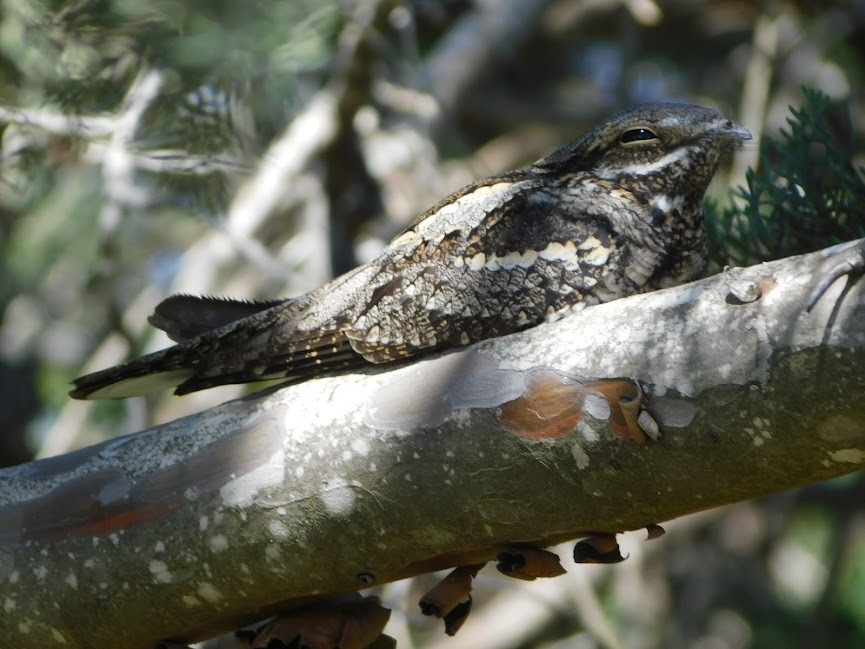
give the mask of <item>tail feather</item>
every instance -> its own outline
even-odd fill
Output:
[[[163,300],[148,319],[150,324],[166,332],[170,338],[176,342],[186,341],[235,321],[251,316],[280,304],[285,301],[251,302],[211,297],[200,297],[183,294],[178,294]]]
[[[354,350],[341,332],[316,333],[314,338],[304,338],[312,333],[297,332],[298,338],[279,354],[268,355],[266,364],[262,365],[253,361],[246,364],[235,364],[232,369],[224,368],[214,371],[205,367],[190,377],[177,387],[174,394],[181,395],[227,383],[242,383],[285,378],[295,380],[304,380],[324,373],[361,367],[370,363]]]
[[[288,340],[275,349],[272,340],[249,334],[256,327],[237,321],[166,349],[133,360],[126,363],[75,379],[70,396],[80,399],[117,399],[143,395],[154,391],[175,388],[174,393],[180,395],[224,384],[243,383],[284,378],[300,380],[330,372],[363,366],[368,363],[351,345],[342,332],[307,332],[294,330]]]
[[[73,381],[74,388],[69,393],[74,399],[117,399],[143,395],[152,392],[178,386],[195,374],[195,370],[185,366],[185,350],[179,345],[138,358],[125,364],[113,367],[80,377]]]

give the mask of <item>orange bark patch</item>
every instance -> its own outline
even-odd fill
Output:
[[[587,398],[591,395],[602,398],[607,405],[607,420],[613,433],[619,437],[625,438],[632,437],[621,403],[640,398],[642,392],[632,379],[603,379],[575,378],[553,371],[545,370],[528,375],[528,388],[522,396],[501,406],[499,413],[499,421],[505,429],[516,435],[532,439],[556,439],[573,431],[584,415]]]
[[[499,418],[506,429],[517,435],[534,439],[546,439],[557,438],[570,433],[582,418],[582,409],[587,390],[582,384],[560,381],[566,377],[557,377],[551,373],[530,382],[527,392],[522,396],[501,406]]]

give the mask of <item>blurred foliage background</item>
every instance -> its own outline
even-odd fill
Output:
[[[237,387],[220,388],[178,399],[164,396],[113,403],[73,403],[65,396],[69,379],[168,344],[145,325],[147,313],[167,294],[183,292],[267,298],[304,292],[376,254],[390,237],[437,199],[474,179],[531,162],[579,135],[615,110],[646,101],[679,100],[715,106],[747,126],[756,137],[716,182],[708,209],[714,269],[800,253],[865,234],[862,125],[865,112],[865,2],[694,0],[291,0],[225,1],[0,0],[0,466],[62,452],[196,411],[241,393]],[[865,482],[858,476],[674,521],[665,539],[648,544],[629,534],[622,543],[631,558],[615,567],[573,566],[568,576],[543,583],[506,582],[480,573],[472,616],[453,640],[416,610],[424,579],[385,586],[380,594],[395,611],[388,631],[402,647],[501,648],[687,647],[697,649],[865,646]]]

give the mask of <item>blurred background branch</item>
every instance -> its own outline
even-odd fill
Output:
[[[297,294],[374,255],[389,238],[440,197],[475,178],[530,162],[580,134],[615,110],[644,101],[679,100],[717,106],[760,136],[718,183],[709,214],[714,269],[793,254],[863,235],[862,127],[865,110],[865,4],[726,0],[432,0],[210,2],[91,0],[63,3],[3,0],[0,30],[0,465],[65,451],[204,408],[242,393],[232,386],[185,397],[93,404],[67,400],[68,379],[168,343],[145,326],[146,315],[166,294],[182,291],[252,298]],[[552,594],[530,637],[503,638],[500,647],[721,647],[862,646],[865,642],[865,534],[861,476],[681,521],[681,531],[652,546],[652,558],[597,571],[590,584],[598,604],[579,607]],[[402,647],[427,646],[427,627],[410,607],[392,617]],[[730,207],[729,186],[743,187]],[[493,618],[487,632],[506,628]]]

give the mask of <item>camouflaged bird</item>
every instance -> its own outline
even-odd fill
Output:
[[[523,330],[587,306],[686,282],[699,276],[708,264],[701,207],[706,189],[723,156],[751,137],[746,129],[712,109],[684,104],[651,104],[617,114],[582,137],[528,167],[475,182],[434,205],[388,245],[376,259],[301,297],[272,302],[253,303],[180,295],[167,298],[149,320],[180,344],[75,380],[71,396],[78,398],[124,398],[171,386],[181,395],[216,385],[282,378],[301,380],[327,372],[390,362],[424,353],[450,349]]]

